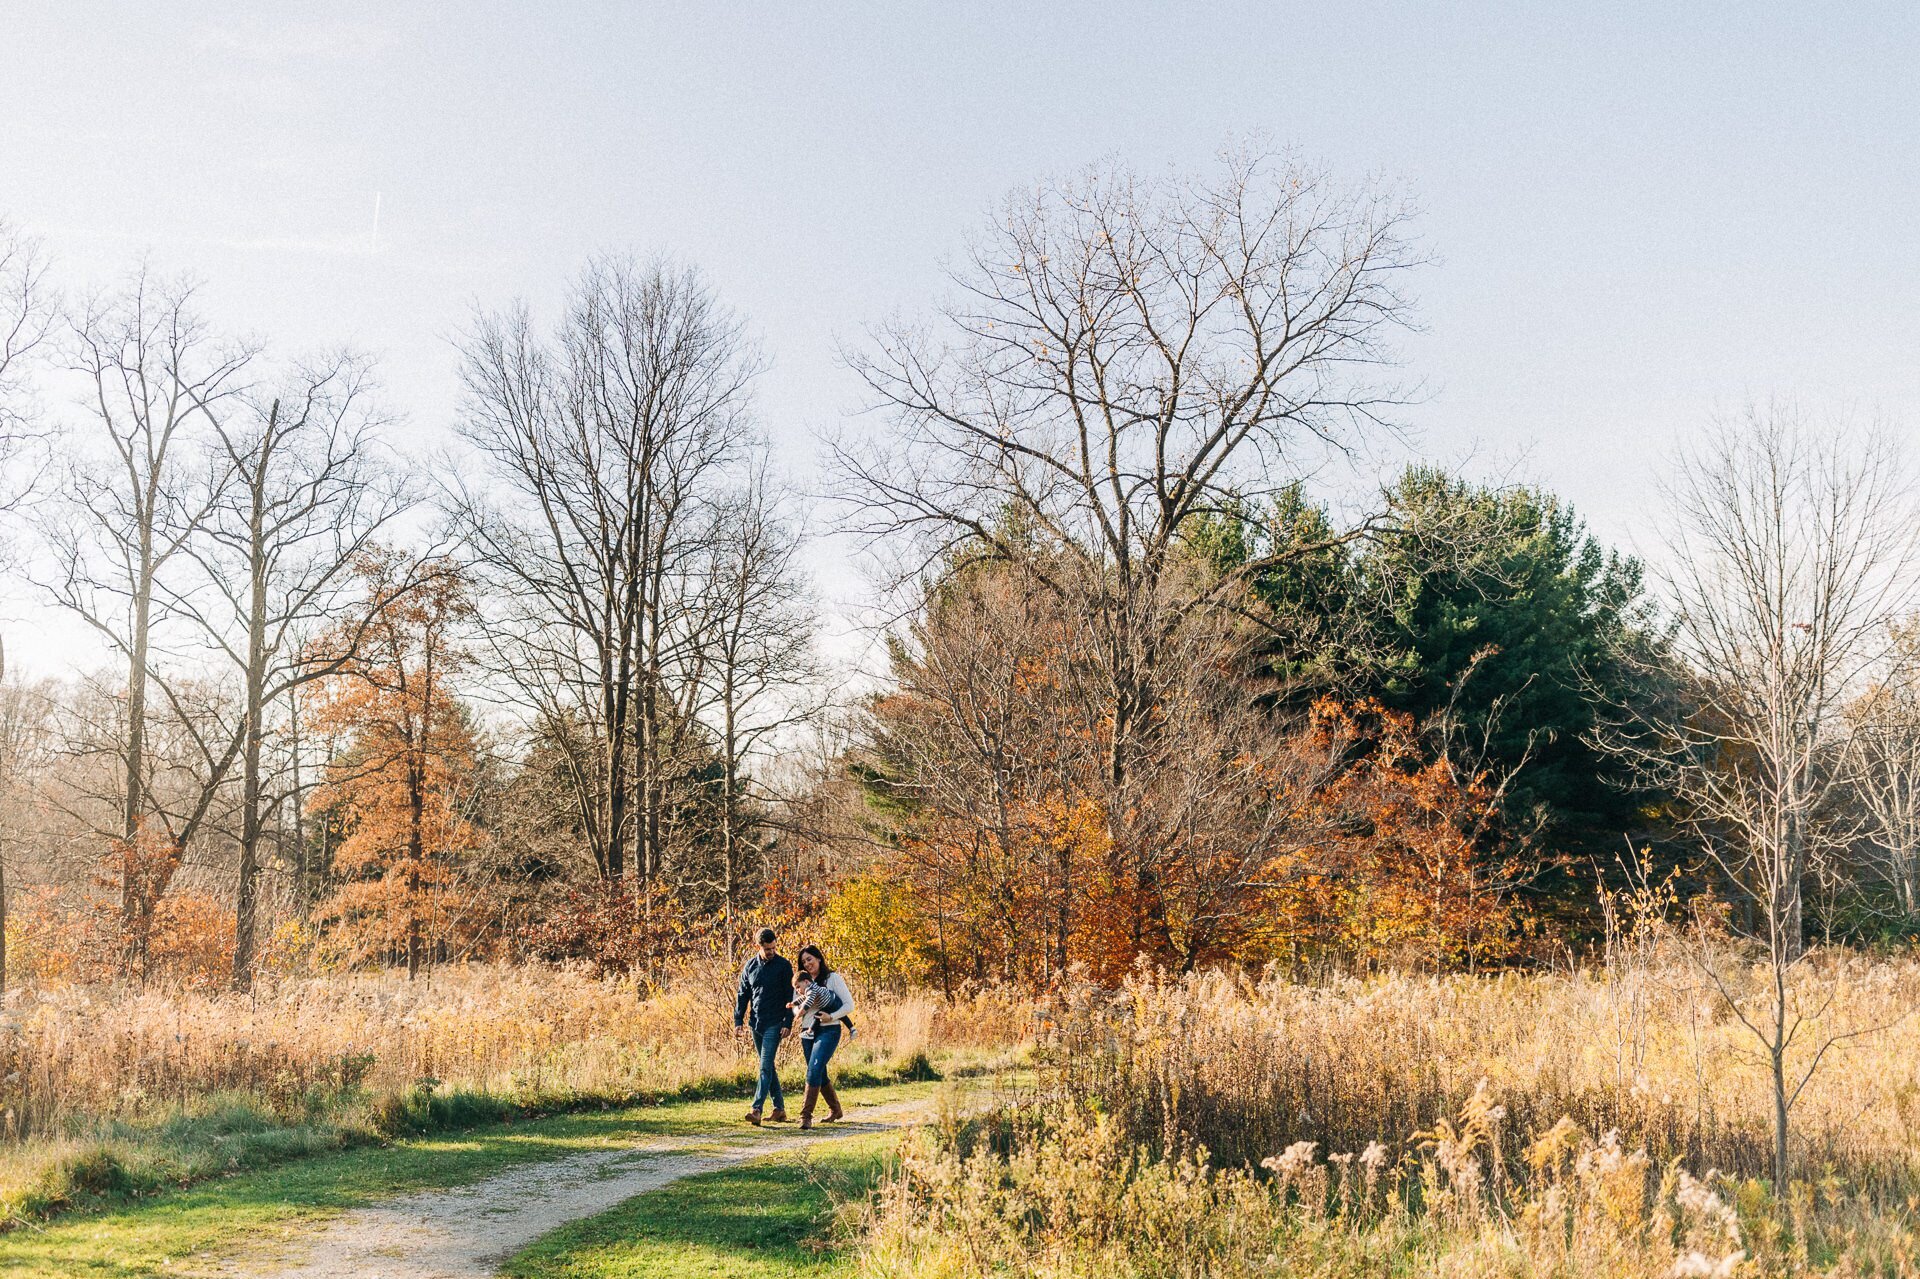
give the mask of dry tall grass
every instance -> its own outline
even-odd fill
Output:
[[[1568,974],[1345,979],[1313,984],[1216,976],[1137,978],[1115,993],[1086,986],[1063,992],[1046,1012],[1041,1089],[984,1126],[956,1124],[917,1139],[871,1212],[861,1265],[875,1279],[991,1274],[1192,1276],[1432,1274],[1469,1276],[1920,1275],[1920,1016],[1920,962],[1822,954],[1796,976],[1808,1012],[1801,1064],[1831,1035],[1882,1027],[1834,1046],[1796,1105],[1793,1150],[1803,1179],[1781,1191],[1760,1179],[1771,1169],[1771,1098],[1755,1040],[1685,958],[1646,947],[1608,969]]]
[[[1501,1143],[1516,1160],[1530,1135],[1569,1117],[1591,1132],[1618,1130],[1626,1144],[1697,1167],[1762,1176],[1771,1168],[1771,1092],[1758,1044],[1694,967],[1676,955],[1570,974],[1345,979],[1312,985],[1208,976],[1176,981],[1144,975],[1113,994],[1082,986],[1057,1001],[1045,1042],[1053,1082],[1065,1096],[1098,1098],[1131,1135],[1161,1147],[1204,1144],[1221,1163],[1254,1163],[1303,1139],[1325,1149],[1357,1150],[1374,1140],[1397,1144],[1457,1113],[1483,1079],[1507,1114]],[[1835,1045],[1795,1106],[1793,1151],[1800,1167],[1920,1186],[1920,1015],[1920,964],[1837,953],[1817,957],[1797,975],[1810,1016],[1796,1061],[1804,1066],[1827,1035],[1887,1027]]]
[[[284,981],[251,997],[189,991],[133,991],[70,985],[10,992],[0,1026],[0,1216],[55,1207],[71,1198],[68,1173],[110,1187],[120,1184],[142,1133],[201,1115],[272,1138],[268,1155],[406,1129],[438,1118],[431,1106],[452,1100],[477,1119],[508,1106],[540,1109],[748,1085],[756,1062],[731,1031],[732,973],[717,966],[681,969],[657,987],[543,967],[476,966],[444,969],[412,984],[393,974],[343,975]],[[855,1017],[859,1033],[836,1056],[836,1070],[852,1076],[890,1073],[920,1054],[985,1057],[1022,1038],[1025,1006],[1002,1000],[950,1003],[922,994],[866,994]],[[102,1172],[95,1167],[104,1148],[120,1162]],[[798,1052],[790,1050],[784,1068],[799,1070]]]
[[[731,1033],[731,982],[717,971],[683,970],[659,988],[542,967],[479,966],[444,970],[413,984],[387,973],[289,980],[255,997],[187,992],[130,992],[75,986],[21,992],[10,998],[0,1025],[0,1122],[14,1139],[58,1129],[74,1117],[129,1117],[217,1093],[242,1093],[278,1108],[302,1108],[311,1096],[359,1084],[375,1091],[411,1088],[420,1080],[535,1100],[580,1095],[624,1096],[673,1090],[698,1080],[735,1075],[748,1065],[746,1049]],[[867,998],[856,1018],[859,1032],[840,1058],[849,1068],[936,1048],[993,1043],[998,1035],[1018,1036],[1017,1009],[996,1012],[992,1003],[949,1007],[928,996]]]

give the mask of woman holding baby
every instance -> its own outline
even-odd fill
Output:
[[[799,950],[799,972],[795,977],[793,1006],[799,1027],[799,1038],[806,1064],[806,1089],[801,1115],[801,1129],[811,1129],[817,1099],[824,1098],[830,1110],[821,1122],[836,1122],[845,1115],[828,1075],[828,1065],[843,1036],[855,1032],[850,1017],[855,1002],[843,974],[831,968],[818,946],[810,944]]]

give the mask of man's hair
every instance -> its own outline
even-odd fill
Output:
[[[768,945],[773,944],[776,939],[776,935],[775,930],[769,927],[763,927],[758,931],[757,938],[758,943],[762,945]]]

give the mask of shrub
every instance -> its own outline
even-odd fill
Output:
[[[1264,1159],[1260,1168],[1215,1168],[1201,1150],[1160,1158],[1129,1138],[1115,1118],[1064,1102],[917,1132],[866,1213],[857,1271],[867,1279],[942,1279],[981,1275],[1123,1279],[1248,1279],[1278,1275],[1343,1279],[1382,1274],[1611,1279],[1672,1279],[1824,1273],[1920,1274],[1920,1239],[1903,1204],[1881,1204],[1840,1186],[1806,1197],[1791,1233],[1776,1225],[1771,1203],[1748,1184],[1711,1173],[1701,1178],[1562,1119],[1531,1142],[1529,1176],[1510,1184],[1490,1139],[1500,1108],[1481,1090],[1457,1116],[1443,1122],[1402,1161],[1390,1160],[1377,1146],[1322,1154],[1316,1142],[1301,1141]]]

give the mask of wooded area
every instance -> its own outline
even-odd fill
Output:
[[[1911,937],[1920,926],[1920,668],[1908,473],[1887,439],[1768,402],[1718,424],[1669,473],[1671,525],[1653,568],[1600,543],[1552,492],[1415,463],[1372,492],[1350,478],[1411,441],[1396,341],[1414,320],[1405,280],[1424,255],[1398,197],[1270,153],[1238,152],[1201,174],[1149,178],[1112,165],[1011,197],[968,248],[943,306],[850,344],[869,411],[826,445],[830,494],[816,503],[772,464],[751,329],[690,265],[608,256],[587,263],[552,317],[505,299],[459,330],[458,446],[442,457],[404,456],[364,354],[284,351],[227,334],[188,285],[141,266],[103,292],[65,292],[42,244],[0,229],[0,422],[9,571],[90,632],[111,660],[70,678],[7,670],[0,691],[0,981],[77,978],[249,985],[258,974],[487,959],[572,961],[642,975],[684,952],[732,954],[748,922],[806,920],[869,981],[1055,985],[1077,970],[1114,981],[1144,962],[1173,969],[1527,966],[1599,945],[1620,893],[1660,894],[1795,963],[1808,940]],[[807,546],[828,531],[854,534],[885,568],[885,669],[853,676],[825,660]]]

